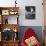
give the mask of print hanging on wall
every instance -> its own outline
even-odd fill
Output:
[[[25,6],[25,18],[28,19],[35,19],[36,13],[35,6]]]

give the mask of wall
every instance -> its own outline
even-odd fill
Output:
[[[38,0],[24,0],[26,1],[21,2],[23,1],[20,1],[21,5],[20,11],[21,9],[20,14],[21,12],[20,17],[19,19],[20,20],[20,23],[22,26],[43,26],[43,14],[42,7],[43,9],[42,4],[42,0],[36,1]],[[36,19],[34,20],[26,20],[25,17],[25,6],[29,6],[27,5],[32,6],[36,6]],[[20,19],[20,18],[22,18],[21,19],[21,21]]]
[[[22,1],[18,0],[17,1],[18,4],[16,5],[20,7],[19,13],[20,17],[19,18],[19,22],[20,26],[43,26],[43,11],[42,0],[36,1],[38,0],[20,0]],[[25,6],[35,6],[36,8],[36,19],[32,20],[26,20],[25,17]],[[6,0],[0,0],[0,6],[4,7],[5,5],[5,7],[9,6],[7,7],[11,6],[15,6],[15,5],[14,1],[16,0],[8,0],[10,1]]]

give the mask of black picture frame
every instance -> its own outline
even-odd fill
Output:
[[[35,19],[36,17],[36,7],[34,6],[25,6],[25,18],[28,19]]]

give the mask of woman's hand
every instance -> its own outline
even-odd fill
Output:
[[[25,40],[25,42],[27,45],[28,46],[34,46],[38,43],[37,39],[33,36]]]

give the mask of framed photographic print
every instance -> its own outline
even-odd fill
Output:
[[[9,15],[9,10],[2,10],[2,15]]]
[[[35,19],[36,13],[36,11],[35,6],[25,6],[25,18],[28,19]]]

